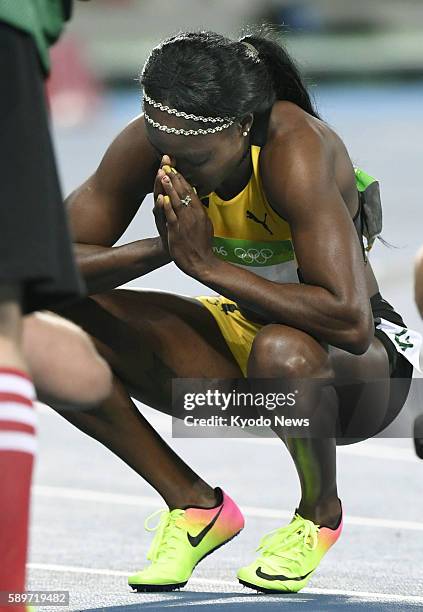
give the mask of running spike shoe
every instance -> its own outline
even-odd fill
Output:
[[[146,557],[152,562],[148,566],[128,578],[128,583],[134,590],[143,592],[160,591],[171,591],[185,586],[195,567],[202,559],[233,538],[244,528],[244,519],[240,510],[231,498],[219,488],[215,488],[216,495],[219,500],[218,504],[210,509],[195,507],[188,507],[187,509],[159,510],[146,519],[144,528],[148,531],[157,531]],[[154,527],[150,528],[150,520],[160,514],[160,522]]]
[[[243,585],[264,593],[287,592],[297,592],[306,586],[323,557],[340,536],[343,525],[343,515],[342,510],[338,525],[335,529],[320,526],[296,513],[290,524],[271,532],[262,538],[257,551],[261,552],[260,556],[249,565],[240,569],[237,573],[238,580]]]

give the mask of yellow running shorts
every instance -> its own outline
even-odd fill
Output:
[[[243,373],[246,378],[247,375],[247,364],[253,341],[256,335],[263,325],[249,321],[242,315],[235,302],[222,296],[197,296],[195,299],[199,300],[210,312],[216,321],[223,336],[229,348]]]

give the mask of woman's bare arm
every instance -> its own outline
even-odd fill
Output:
[[[152,192],[155,178],[160,162],[146,137],[143,117],[138,117],[127,126],[117,137],[108,149],[95,173],[68,197],[66,201],[75,248],[78,265],[85,280],[90,294],[107,291],[143,275],[168,263],[170,259],[160,237],[148,238],[117,247],[113,246],[119,239],[129,225],[147,194]]]

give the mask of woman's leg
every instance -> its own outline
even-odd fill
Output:
[[[320,379],[333,380],[333,388],[327,386],[319,397],[306,384],[301,395],[302,401],[301,409],[320,422],[326,419],[328,427],[335,422],[338,409],[340,414],[344,409],[354,413],[354,421],[367,425],[367,435],[363,431],[363,437],[369,437],[377,431],[385,415],[389,399],[389,365],[387,353],[381,342],[376,337],[365,354],[357,356],[332,347],[328,350],[305,332],[282,325],[268,325],[259,332],[254,341],[248,364],[248,376],[252,378],[276,378],[285,380]],[[293,459],[300,479],[302,496],[298,509],[300,515],[318,524],[332,528],[336,526],[340,516],[340,505],[338,497],[336,478],[336,437],[301,438],[284,436],[284,441]],[[345,380],[363,381],[357,388],[361,391],[353,399],[349,385],[348,395],[343,393]],[[306,406],[307,401],[319,403]]]
[[[129,395],[163,412],[171,413],[171,379],[176,377],[197,378],[235,378],[243,376],[228,349],[212,316],[198,301],[170,294],[145,291],[117,290],[93,297],[63,312],[64,316],[73,320],[91,336],[99,352],[110,365],[115,375],[112,395],[94,410],[62,414],[65,418],[77,427],[106,446],[152,485],[160,494],[171,509],[192,505],[211,507],[216,504],[214,489],[206,483],[168,446],[137,409]]]

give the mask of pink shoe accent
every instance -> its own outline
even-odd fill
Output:
[[[333,529],[326,527],[320,527],[319,532],[319,545],[322,545],[326,552],[330,547],[334,545],[340,536],[343,528],[344,511],[340,500],[341,506],[341,519],[337,528]]]
[[[213,508],[207,509],[192,507],[187,508],[185,512],[185,518],[190,523],[199,527],[203,527],[207,525],[217,517],[209,534],[216,538],[216,544],[223,542],[235,536],[244,526],[244,518],[240,510],[233,500],[222,490],[223,499],[223,503]]]

